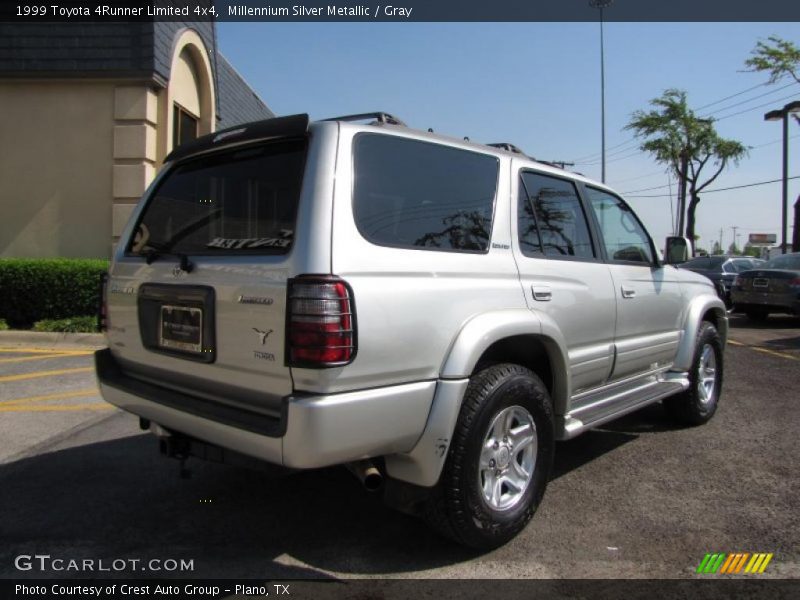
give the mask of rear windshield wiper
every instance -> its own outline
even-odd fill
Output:
[[[189,273],[193,270],[194,266],[186,254],[182,253],[171,252],[168,245],[158,246],[148,243],[148,249],[143,253],[146,263],[149,265],[162,256],[173,256],[179,259],[179,268],[183,271]]]

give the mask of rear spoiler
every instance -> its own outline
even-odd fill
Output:
[[[164,162],[171,162],[192,155],[201,153],[231,144],[239,144],[248,142],[280,137],[291,137],[296,138],[304,136],[307,132],[309,123],[309,114],[299,114],[246,123],[205,135],[177,147],[166,157]]]

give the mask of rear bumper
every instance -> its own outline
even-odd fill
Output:
[[[122,371],[110,351],[106,349],[95,353],[96,369],[102,395],[106,401],[168,429],[269,462],[292,468],[316,468],[370,457],[407,452],[413,449],[424,430],[433,399],[436,381],[428,381],[329,395],[292,395],[285,398],[280,417],[188,395],[131,377]]]
[[[800,297],[797,292],[775,293],[754,292],[750,291],[747,292],[734,290],[731,295],[731,298],[734,306],[739,309],[745,309],[749,307],[758,308],[766,308],[775,311],[794,313],[800,315]]]

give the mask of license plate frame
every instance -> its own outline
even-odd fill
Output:
[[[765,289],[769,287],[769,279],[765,278],[754,278],[752,286],[754,287],[752,288],[761,288]]]
[[[199,355],[203,355],[204,329],[204,312],[202,308],[191,306],[171,304],[162,304],[159,309],[158,330],[158,343],[159,347],[169,351],[176,351]]]

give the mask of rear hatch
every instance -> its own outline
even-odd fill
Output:
[[[284,360],[286,290],[307,152],[307,138],[303,136],[251,143],[180,158],[153,186],[116,258],[107,287],[109,347],[126,375],[178,391],[243,408],[280,416],[281,399],[292,391],[291,373]]]

